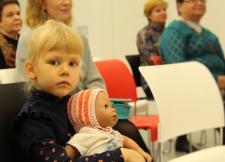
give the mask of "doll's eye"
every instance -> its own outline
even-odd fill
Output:
[[[103,106],[105,107],[106,110],[109,106],[108,104],[107,104]]]

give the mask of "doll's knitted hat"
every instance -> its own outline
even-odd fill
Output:
[[[71,97],[68,102],[68,107],[67,111],[69,120],[76,131],[77,133],[82,127],[86,126],[91,127],[100,127],[100,126],[96,118],[95,109],[96,98],[99,92],[103,91],[104,93],[105,91],[101,89],[87,89],[89,90],[84,90],[80,91],[72,96]]]

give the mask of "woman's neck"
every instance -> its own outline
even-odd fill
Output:
[[[18,33],[17,32],[13,32],[9,33],[6,32],[2,29],[0,29],[0,32],[4,35],[12,39],[17,40],[18,40]]]
[[[183,21],[184,20],[198,24],[200,24],[200,22],[201,18],[197,17],[186,17],[182,16]]]

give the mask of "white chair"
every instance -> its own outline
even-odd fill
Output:
[[[1,69],[0,72],[0,84],[6,84],[11,83],[22,82],[22,81],[18,73],[16,68],[11,68],[7,69]]]
[[[170,139],[174,138],[178,136],[201,130],[216,128],[220,127],[221,135],[220,139],[220,143],[222,143],[222,128],[224,125],[224,112],[223,103],[220,92],[217,85],[215,80],[207,68],[202,64],[198,62],[183,62],[185,63],[168,64],[156,66],[146,66],[138,67],[141,73],[147,82],[151,89],[157,105],[159,116],[158,136],[159,148],[159,162],[163,161],[162,150],[162,144]]]
[[[179,157],[169,161],[170,162],[225,162],[225,157],[224,152],[225,154],[225,146],[216,146],[214,147],[202,150],[185,155],[181,157]]]

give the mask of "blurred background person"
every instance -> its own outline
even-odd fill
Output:
[[[167,2],[164,0],[149,0],[145,3],[144,8],[144,14],[148,21],[148,24],[138,32],[136,41],[138,50],[140,55],[140,64],[143,66],[160,64],[162,63],[161,58],[159,54],[159,44],[161,35],[164,29],[167,17]],[[153,98],[151,91],[143,77],[141,77],[141,81],[143,89],[146,94],[148,98]]]
[[[18,40],[19,36],[19,33],[22,27],[22,19],[20,15],[20,9],[19,2],[16,0],[2,0],[0,3],[0,69],[7,68],[14,68],[15,66],[15,60],[17,45]]]
[[[172,21],[164,31],[161,37],[160,46],[160,53],[163,59],[163,62],[167,64],[170,63],[175,63],[187,61],[198,61],[204,64],[209,69],[216,80],[220,89],[225,90],[225,64],[224,55],[220,45],[218,37],[213,33],[201,25],[200,22],[206,11],[206,6],[207,0],[176,0],[177,8],[178,13],[182,20],[176,20]],[[189,152],[189,144],[186,136],[179,136],[176,142],[176,150],[179,151]],[[195,150],[194,146],[192,150]]]

